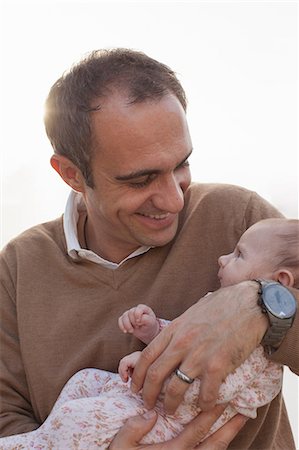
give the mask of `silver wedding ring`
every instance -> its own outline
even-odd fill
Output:
[[[175,375],[180,379],[185,382],[189,384],[192,384],[194,380],[194,378],[192,378],[187,375],[179,369],[176,369],[175,371]]]

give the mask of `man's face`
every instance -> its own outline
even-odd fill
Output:
[[[154,246],[162,246],[171,241],[176,234],[178,223],[178,215],[184,204],[184,193],[189,185],[191,177],[187,160],[192,150],[192,145],[183,108],[176,97],[168,95],[157,101],[149,101],[128,105],[125,97],[115,94],[106,101],[100,111],[94,113],[92,119],[93,138],[96,150],[92,162],[92,169],[94,180],[94,188],[86,187],[83,193],[87,208],[89,233],[92,238],[94,248],[105,258],[116,262],[120,261],[141,245]]]

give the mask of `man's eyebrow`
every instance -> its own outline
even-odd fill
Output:
[[[128,174],[116,176],[115,179],[119,181],[126,181],[154,174],[158,174],[162,172],[160,169],[153,168],[151,169],[146,169],[133,172],[132,172]],[[190,156],[192,152],[192,149],[188,154],[176,167],[176,169],[182,165],[187,161]]]
[[[157,174],[161,172],[161,170],[155,169],[144,169],[146,170],[135,171],[137,172],[132,172],[128,174],[124,175],[116,176],[115,179],[121,181],[125,181],[134,179],[153,174]]]

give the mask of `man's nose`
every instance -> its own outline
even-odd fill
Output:
[[[163,181],[160,181],[157,192],[153,200],[156,207],[163,211],[168,212],[175,214],[181,211],[184,205],[184,190],[182,181],[175,174],[171,174],[171,175],[164,178]]]

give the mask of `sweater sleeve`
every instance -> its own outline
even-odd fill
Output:
[[[279,218],[283,216],[276,208],[267,201],[254,192],[251,192],[247,206],[244,216],[244,225],[245,225],[244,229],[248,228],[255,223],[261,220],[268,218]]]
[[[34,417],[33,409],[31,404],[29,390],[26,379],[26,375],[21,354],[21,345],[19,338],[17,320],[16,295],[15,285],[12,274],[10,270],[11,266],[6,263],[3,252],[0,257],[0,341],[1,345],[0,358],[0,395],[1,399],[0,406],[0,436],[5,436],[30,431],[38,427],[39,425]],[[16,277],[16,268],[14,268]]]

